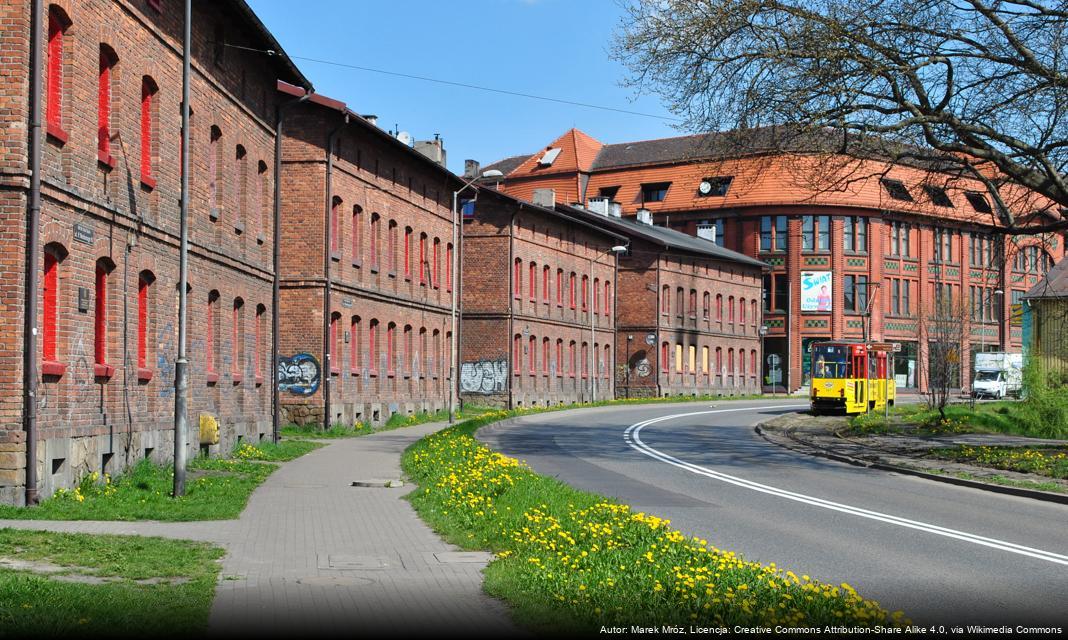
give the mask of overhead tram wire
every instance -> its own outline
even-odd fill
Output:
[[[654,114],[545,96],[435,78],[380,69],[321,59],[294,55],[288,55],[292,59],[368,72],[414,80],[488,92],[585,108],[595,109],[643,117],[680,122],[684,119],[671,116]],[[266,50],[229,44],[225,44],[226,47],[264,54],[271,56],[278,54],[273,50]]]

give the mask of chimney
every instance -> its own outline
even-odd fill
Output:
[[[446,166],[446,150],[445,152],[443,141],[436,135],[434,140],[428,141],[415,141],[414,148],[422,154],[442,166]]]
[[[478,177],[480,174],[480,164],[478,161],[471,159],[466,159],[464,166],[464,173],[463,177],[467,179],[472,179]]]
[[[360,116],[366,121],[372,125],[377,126],[378,116],[373,114],[367,114]]]
[[[533,193],[532,202],[536,205],[550,209],[555,209],[555,189],[541,189],[535,189]]]
[[[641,208],[637,210],[637,214],[636,218],[638,222],[644,224],[649,225],[653,225],[653,221],[651,213],[648,209]]]

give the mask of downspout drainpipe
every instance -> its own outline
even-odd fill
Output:
[[[332,313],[332,303],[331,299],[332,289],[331,267],[332,259],[332,211],[333,205],[332,182],[334,148],[338,135],[348,123],[350,117],[345,113],[343,123],[330,132],[328,136],[326,151],[325,198],[324,217],[324,257],[323,261],[324,277],[323,318],[322,334],[323,340],[323,366],[322,385],[324,405],[323,424],[323,431],[330,429],[331,413],[331,404],[333,365],[333,346],[330,333]]]
[[[314,91],[309,89],[303,96],[278,105],[276,112],[274,185],[273,229],[272,233],[273,251],[272,323],[271,375],[272,409],[272,438],[274,443],[278,443],[280,438],[280,397],[278,381],[280,315],[279,311],[280,299],[281,198],[282,145],[283,137],[283,125],[285,113],[288,109],[310,99]]]
[[[42,48],[41,35],[43,27],[43,0],[34,0],[32,6],[30,44],[30,130],[28,164],[30,175],[30,186],[28,207],[24,326],[23,335],[23,424],[26,438],[25,453],[25,505],[35,505],[38,501],[37,448],[37,337],[38,311],[37,298],[40,285],[38,274],[41,260],[40,238],[41,182],[41,151]]]

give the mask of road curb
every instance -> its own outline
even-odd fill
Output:
[[[851,465],[914,476],[938,482],[1042,501],[1068,505],[1068,495],[977,481],[936,474],[903,466],[865,460],[833,452],[819,446],[801,442],[791,438],[790,439],[802,446],[793,447],[778,441],[769,436],[763,424],[758,424],[755,428],[756,433],[770,443],[792,451],[829,459]]]

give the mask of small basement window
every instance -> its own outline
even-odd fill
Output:
[[[914,199],[902,181],[893,179],[883,178],[880,181],[890,197],[897,200],[908,201],[913,201]]]
[[[662,202],[666,197],[667,192],[671,184],[670,182],[664,182],[662,183],[652,183],[642,184],[641,189],[642,203],[654,202]]]
[[[719,176],[717,177],[707,177],[702,180],[698,187],[698,194],[703,197],[717,196],[721,197],[726,195],[733,180],[733,176]]]
[[[965,193],[966,198],[971,205],[977,212],[986,213],[991,213],[992,209],[991,206],[984,193],[970,191]]]
[[[934,205],[942,207],[953,207],[953,203],[948,196],[945,189],[941,187],[933,185],[924,185],[923,188],[927,196]]]

